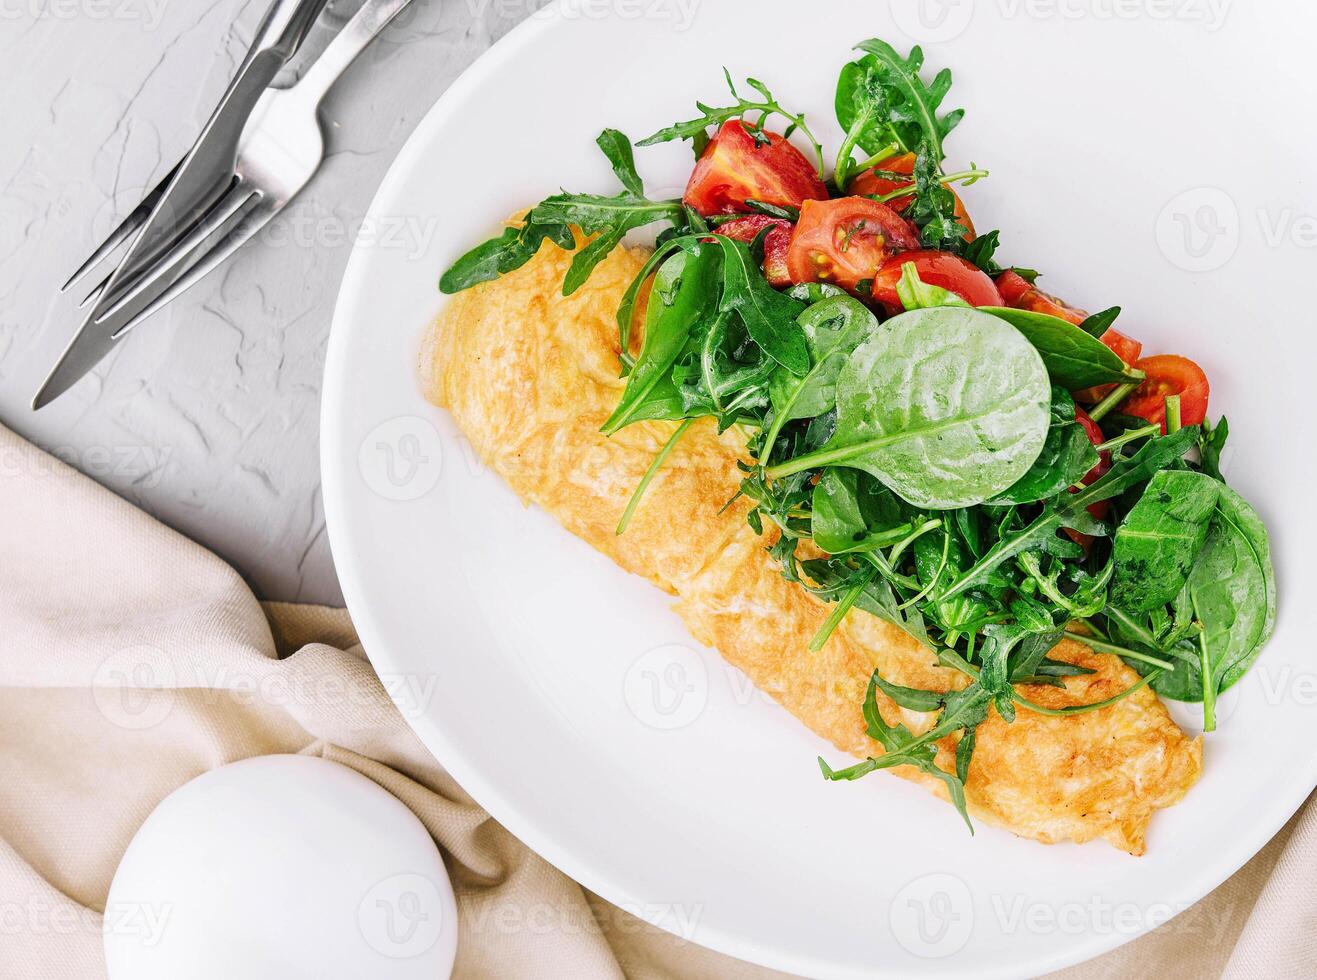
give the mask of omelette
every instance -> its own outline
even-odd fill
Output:
[[[560,288],[573,253],[548,242],[523,268],[454,296],[428,334],[419,365],[430,401],[450,412],[482,460],[527,503],[537,505],[614,562],[675,597],[675,610],[696,640],[715,649],[810,729],[857,759],[881,755],[882,746],[867,736],[860,706],[874,669],[893,684],[942,691],[964,688],[969,678],[937,663],[933,653],[904,631],[860,609],[852,609],[820,650],[811,651],[810,640],[828,616],[830,606],[783,576],[767,549],[774,533],[757,534],[745,520],[751,504],[741,498],[728,507],[742,480],[737,459],[749,459],[736,426],[720,435],[709,417],[694,422],[666,459],[623,535],[615,531],[630,497],[677,422],[640,422],[607,437],[599,431],[623,393],[615,315],[622,295],[645,263],[645,251],[616,248],[576,293],[563,298]],[[1154,693],[1145,686],[1108,707],[1064,718],[1022,710],[1009,725],[993,709],[980,728],[964,791],[974,818],[1044,843],[1101,839],[1130,854],[1143,854],[1148,823],[1156,810],[1178,802],[1201,772],[1201,740],[1182,733]],[[1065,687],[1021,686],[1024,697],[1049,708],[1088,704],[1116,696],[1141,679],[1119,659],[1066,639],[1050,655],[1093,671],[1065,679]],[[876,701],[883,717],[918,734],[931,728],[935,716],[901,708],[879,692]],[[947,798],[944,782],[906,765],[889,770]],[[938,743],[938,766],[954,772],[955,734]]]

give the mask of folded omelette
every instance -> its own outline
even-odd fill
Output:
[[[675,608],[697,641],[712,647],[818,735],[858,758],[881,755],[882,747],[867,736],[860,705],[874,668],[892,684],[943,691],[967,685],[964,674],[937,665],[934,654],[902,630],[854,608],[819,652],[808,643],[830,612],[826,604],[784,577],[766,550],[772,537],[757,535],[745,520],[746,500],[724,507],[740,485],[745,438],[734,429],[719,435],[711,418],[695,422],[667,458],[623,535],[614,533],[627,501],[677,423],[643,421],[606,438],[599,430],[623,393],[615,315],[622,295],[643,264],[645,252],[618,248],[598,267],[586,286],[564,299],[560,287],[572,254],[549,243],[522,269],[454,296],[427,338],[421,367],[429,398],[450,412],[484,462],[522,498],[554,515],[567,530],[676,598]],[[1105,709],[1067,717],[1048,717],[1022,709],[1009,725],[993,712],[980,727],[965,789],[970,813],[977,819],[1043,842],[1105,840],[1130,854],[1143,854],[1147,824],[1156,810],[1178,802],[1201,772],[1201,742],[1182,733],[1153,692],[1145,687]],[[1114,697],[1140,678],[1118,659],[1067,639],[1051,655],[1090,668],[1094,673],[1065,679],[1065,687],[1022,687],[1025,697],[1046,707],[1086,704]],[[901,708],[878,692],[879,709],[888,722],[905,724],[917,734],[930,728],[934,717]],[[946,798],[944,783],[907,766],[889,770]],[[939,743],[937,764],[953,772],[956,735]]]

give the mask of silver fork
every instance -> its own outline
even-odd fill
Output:
[[[134,326],[169,303],[221,264],[285,207],[308,182],[323,161],[324,143],[317,110],[327,91],[364,48],[411,0],[367,0],[296,83],[286,89],[271,89],[262,96],[242,134],[233,181],[194,227],[142,271],[132,283],[114,295],[114,302],[82,327],[117,342]],[[89,283],[100,283],[79,306],[83,308],[97,299],[114,258],[134,236],[169,182],[172,171],[76,272],[63,291],[75,291]],[[55,384],[59,364],[33,400],[33,409],[40,409],[72,385],[72,380]]]

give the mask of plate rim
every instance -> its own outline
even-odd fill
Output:
[[[938,971],[943,976],[970,976],[991,980],[1046,973],[1086,962],[1143,936],[1189,910],[1249,862],[1287,824],[1317,787],[1317,756],[1310,757],[1306,785],[1296,780],[1294,793],[1273,797],[1268,820],[1257,819],[1218,852],[1227,856],[1178,878],[1185,884],[1165,900],[1175,906],[1176,913],[1154,926],[1145,920],[1137,931],[1088,932],[1075,938],[1064,953],[1035,953],[996,970]],[[409,728],[469,795],[521,842],[568,877],[616,906],[642,906],[645,900],[607,870],[596,866],[588,854],[570,850],[539,830],[536,822],[467,760],[461,748],[430,715],[408,711],[401,695],[389,692]],[[370,250],[354,242],[337,294],[326,351],[319,426],[321,478],[327,536],[333,556],[350,554],[345,536],[348,491],[338,476],[350,472],[353,453],[344,446],[333,405],[344,403],[341,394],[350,372],[343,370],[350,308],[364,291]],[[520,50],[559,29],[571,28],[570,10],[583,0],[554,0],[530,14],[468,65],[423,115],[389,165],[364,215],[368,227],[399,174],[434,142],[431,134],[459,111],[465,99]],[[768,945],[702,921],[698,940],[681,934],[663,921],[650,924],[698,945],[750,963],[807,976],[897,977],[913,975],[795,954],[785,945]],[[365,599],[366,589],[350,562],[335,560],[335,568],[349,612],[373,668],[378,672],[399,667],[384,638],[387,631]]]

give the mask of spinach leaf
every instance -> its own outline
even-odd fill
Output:
[[[640,412],[647,401],[670,388],[680,411],[680,399],[671,380],[672,367],[689,343],[696,328],[714,314],[719,270],[718,251],[707,246],[673,254],[660,267],[656,274],[646,317],[644,345],[631,373],[620,403],[601,429],[610,435],[629,423],[645,418],[673,417]]]
[[[866,53],[856,64],[876,71],[879,81],[892,91],[888,100],[890,129],[908,151],[927,141],[936,160],[940,162],[944,156],[942,141],[960,121],[964,113],[958,109],[939,115],[941,105],[952,83],[950,69],[939,70],[930,84],[924,84],[919,74],[923,66],[923,51],[916,45],[904,59],[886,42],[874,37],[855,46]],[[863,78],[852,67],[849,77],[857,82]],[[843,129],[848,129],[853,120],[841,119]]]
[[[1020,333],[998,319],[971,309],[948,307],[907,312],[889,320],[854,351],[837,378],[837,426],[832,439],[820,450],[767,469],[770,478],[828,465],[850,466],[869,472],[915,506],[936,510],[971,506],[1003,492],[1025,474],[1039,454],[1047,435],[1050,389],[1040,357]]]
[[[643,182],[636,169],[631,141],[622,132],[609,128],[602,131],[596,142],[609,161],[616,175],[626,191],[637,197],[644,197]]]
[[[1276,615],[1276,586],[1266,529],[1256,512],[1240,495],[1228,487],[1220,485],[1216,511],[1212,519],[1206,541],[1189,577],[1188,586],[1194,610],[1203,627],[1203,637],[1216,693],[1228,689],[1246,673],[1274,631]]]
[[[1096,338],[1101,338],[1119,316],[1121,309],[1118,305],[1090,315],[1079,324],[1081,330]]]
[[[1058,317],[1031,311],[1002,307],[980,307],[982,311],[1004,319],[1022,332],[1039,351],[1053,381],[1071,391],[1105,383],[1141,380],[1142,374],[1128,367],[1115,352],[1079,327]]]
[[[1044,549],[1062,527],[1070,528],[1089,534],[1102,534],[1106,529],[1086,512],[1089,505],[1118,495],[1131,487],[1150,479],[1158,471],[1176,462],[1195,444],[1198,436],[1197,427],[1186,427],[1170,435],[1148,439],[1133,456],[1115,459],[1111,468],[1102,478],[1074,493],[1063,494],[1045,506],[1044,510],[1025,527],[1006,533],[941,597],[945,600],[957,596],[982,583],[1004,562],[1026,551]]]
[[[796,320],[803,332],[812,367],[801,377],[781,367],[770,379],[769,389],[775,417],[764,441],[763,460],[767,462],[782,426],[795,419],[816,417],[834,409],[836,380],[847,358],[858,344],[878,327],[877,319],[865,306],[849,296],[840,296],[819,301],[805,309]]]
[[[811,533],[815,544],[825,552],[834,555],[886,547],[896,543],[909,534],[912,528],[901,501],[888,489],[867,473],[851,469],[827,468],[823,473],[813,491]]]
[[[750,335],[766,354],[796,376],[804,376],[810,369],[810,357],[804,332],[796,320],[803,309],[803,304],[776,290],[768,283],[747,244],[719,235],[717,239],[723,251],[723,293],[719,309],[723,312],[736,312],[741,316]]]
[[[1217,504],[1219,483],[1206,475],[1186,470],[1163,470],[1154,475],[1140,499],[1128,513],[1116,531],[1113,544],[1114,574],[1110,598],[1113,604],[1129,612],[1142,613],[1171,601],[1182,589],[1207,536],[1210,523]]]
[[[989,501],[990,505],[1024,504],[1046,500],[1076,484],[1099,463],[1100,458],[1083,427],[1076,422],[1074,401],[1064,388],[1053,388],[1051,419],[1045,443],[1037,459],[1019,480],[999,496]]]
[[[846,64],[839,75],[834,104],[836,116],[846,135],[842,150],[838,156],[837,186],[844,189],[846,172],[850,164],[850,147],[857,145],[871,157],[884,154],[892,150],[893,143],[901,144],[892,126],[887,91],[880,79],[876,64],[867,59]]]

